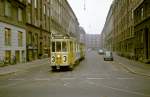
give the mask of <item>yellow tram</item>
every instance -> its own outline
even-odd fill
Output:
[[[66,67],[70,69],[71,70],[73,69],[74,65],[80,61],[80,60],[84,59],[85,55],[85,49],[84,44],[78,43],[76,39],[72,37],[66,37],[59,35],[55,35],[57,36],[52,37],[51,44],[51,64],[52,70],[58,70],[62,68],[60,67]]]

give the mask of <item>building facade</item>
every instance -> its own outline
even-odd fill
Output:
[[[86,34],[86,47],[87,49],[91,49],[96,50],[100,48],[100,34]]]
[[[26,37],[25,20],[25,1],[23,0],[0,0],[0,58],[1,62],[2,60],[7,64],[21,63],[26,61]]]
[[[79,28],[79,23],[76,16],[75,15],[67,0],[0,0],[0,59],[3,60],[7,61],[7,63],[11,63],[14,58],[18,63],[21,62],[30,61],[35,60],[41,58],[50,57],[50,52],[51,44],[50,46],[51,35],[54,34],[61,34],[74,37],[77,38],[80,31]]]
[[[135,58],[135,42],[134,25],[134,11],[133,11],[135,7],[139,5],[139,3],[143,0],[114,0],[111,7],[110,6],[110,11],[109,11],[105,26],[104,25],[104,29],[102,33],[104,33],[103,36],[104,42],[104,46],[106,49],[110,49],[116,52],[120,55],[130,58]],[[111,27],[110,29],[110,25],[114,25]],[[104,30],[106,29],[110,31],[108,31]],[[111,16],[110,18],[108,17]]]
[[[78,30],[79,34],[77,38],[77,41],[78,39],[80,43],[85,44],[86,40],[86,33],[83,27],[79,27],[79,32]]]
[[[67,0],[51,0],[51,33],[54,34],[61,34],[70,36],[75,37],[77,37],[78,30],[79,28],[79,24],[77,19],[74,13]]]
[[[133,10],[141,0],[114,0],[113,4],[114,6],[113,12],[114,16],[114,29],[113,33],[114,37],[114,49],[117,53],[121,55],[129,58],[133,58],[135,57],[134,46],[134,23]]]
[[[146,63],[150,62],[150,1],[148,0],[143,0],[134,10],[134,22],[135,38],[135,55],[137,60],[142,61]]]
[[[101,39],[100,43],[101,41],[101,48],[103,48],[109,50],[113,50],[113,31],[114,27],[113,22],[114,24],[113,11],[113,4],[112,4],[108,13],[104,27],[102,33],[100,37],[102,37],[99,39]]]
[[[27,45],[27,61],[30,61],[35,60],[39,58],[48,57],[50,56],[50,40],[51,36],[50,29],[50,4],[51,4],[50,0],[26,0],[26,27]]]

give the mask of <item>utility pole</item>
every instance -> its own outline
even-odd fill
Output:
[[[84,0],[84,12],[86,9],[86,0]]]

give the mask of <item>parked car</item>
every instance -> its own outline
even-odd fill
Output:
[[[104,54],[104,50],[100,49],[99,49],[98,53],[100,54]]]
[[[111,51],[106,51],[104,57],[104,61],[113,61],[113,55]]]

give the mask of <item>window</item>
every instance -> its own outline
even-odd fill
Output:
[[[55,42],[52,42],[52,52],[55,52]]]
[[[34,5],[36,9],[37,7],[37,0],[34,0]]]
[[[18,8],[18,21],[20,21],[20,23],[23,19],[23,14],[22,16],[23,13],[21,8]]]
[[[5,61],[6,63],[10,63],[11,61],[11,51],[5,51]]]
[[[143,19],[144,13],[144,11],[142,7],[141,9],[141,19]]]
[[[28,0],[28,3],[31,4],[31,0]]]
[[[35,45],[38,46],[38,34],[35,34]]]
[[[18,32],[18,46],[21,47],[23,46],[23,33],[22,32]]]
[[[50,9],[48,7],[47,12],[47,16],[50,16]]]
[[[66,52],[67,51],[67,47],[66,42],[62,42],[62,52]]]
[[[51,0],[51,4],[52,6],[54,1],[52,0]]]
[[[11,15],[11,3],[6,0],[5,5],[5,16],[6,16],[10,17]]]
[[[48,37],[44,36],[45,44],[44,46],[47,47],[47,38]]]
[[[50,48],[50,44],[51,40],[50,37],[48,37],[48,45]]]
[[[46,13],[46,5],[44,5],[43,10],[44,16]]]
[[[33,33],[29,32],[28,37],[28,42],[31,46],[32,42],[32,34]]]
[[[27,22],[30,23],[31,23],[31,13],[29,11],[27,14]]]
[[[21,2],[23,2],[23,0],[18,0]]]
[[[56,42],[56,52],[61,52],[61,42]]]
[[[7,28],[5,28],[5,44],[6,46],[10,46],[11,44],[11,30]]]

